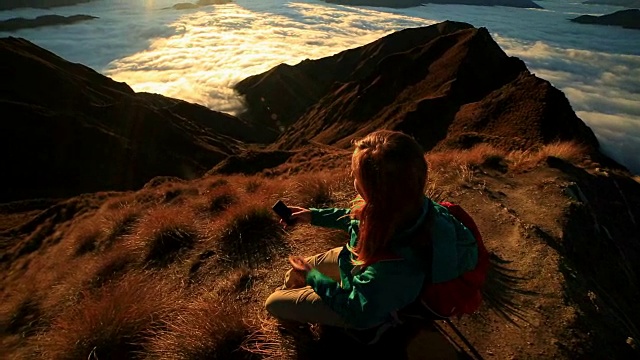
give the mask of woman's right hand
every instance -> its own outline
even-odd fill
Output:
[[[292,212],[290,219],[293,220],[293,225],[300,223],[307,224],[311,222],[311,211],[305,208],[294,206],[289,206]],[[286,223],[282,220],[280,220],[280,223],[287,227]]]

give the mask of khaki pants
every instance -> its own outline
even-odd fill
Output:
[[[265,303],[265,306],[268,312],[278,319],[307,323],[318,323],[326,325],[344,327],[349,327],[338,314],[322,301],[321,297],[309,286],[296,287],[296,274],[291,273],[295,270],[291,269],[285,275],[285,283],[283,287],[277,290],[268,297]],[[321,254],[309,257],[307,260],[311,265],[324,274],[339,282],[340,280],[340,273],[338,265],[338,256],[343,247],[338,247]]]

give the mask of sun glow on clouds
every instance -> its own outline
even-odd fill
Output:
[[[118,81],[128,82],[135,91],[154,92],[202,104],[216,110],[234,114],[242,109],[242,102],[232,90],[234,84],[250,75],[264,72],[281,63],[295,64],[307,58],[313,59],[331,55],[346,49],[372,42],[396,29],[403,28],[398,22],[402,17],[381,21],[380,14],[374,10],[340,11],[322,6],[292,3],[287,5],[286,11],[277,14],[257,12],[234,4],[212,7],[182,17],[170,26],[176,29],[175,35],[153,41],[148,49],[111,63],[105,73]],[[406,18],[408,23],[426,25],[434,22]]]

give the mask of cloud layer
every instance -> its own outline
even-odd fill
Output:
[[[181,11],[162,9],[181,1],[147,0],[141,3],[121,0],[102,1],[48,11],[42,10],[25,10],[0,13],[0,19],[16,16],[34,17],[46,13],[69,15],[81,13],[101,17],[91,22],[56,28],[26,30],[16,33],[68,59],[85,64],[117,80],[126,82],[137,91],[155,92],[203,104],[213,109],[234,114],[241,110],[243,104],[231,88],[236,82],[250,75],[263,72],[280,63],[295,64],[307,58],[319,58],[368,43],[399,29],[426,25],[445,20],[455,20],[486,27],[507,54],[523,59],[533,73],[549,81],[566,94],[576,112],[594,131],[601,142],[604,151],[640,174],[640,127],[640,39],[635,31],[621,28],[571,23],[567,19],[583,14],[600,14],[616,11],[620,8],[567,3],[561,0],[537,1],[545,10],[445,5],[432,5],[407,9],[389,9],[339,6],[317,1],[238,0],[234,3]]]

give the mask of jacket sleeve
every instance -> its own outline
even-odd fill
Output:
[[[347,232],[351,219],[349,215],[351,209],[344,209],[332,208],[324,209],[310,208],[311,214],[311,224],[313,225],[343,230]]]
[[[416,299],[422,287],[425,275],[423,271],[418,271],[406,265],[402,259],[395,261],[383,261],[369,266],[360,273],[350,278],[344,279],[342,285],[314,269],[308,272],[306,281],[330,308],[342,316],[347,323],[357,328],[368,328],[379,324],[386,320],[391,312],[404,307]]]

